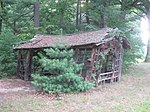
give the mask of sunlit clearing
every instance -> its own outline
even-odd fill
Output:
[[[147,48],[148,36],[149,38],[148,34],[149,36],[148,31],[148,20],[146,18],[142,18],[141,21],[141,37],[146,46],[145,47],[144,54],[146,57]]]
[[[146,18],[142,18],[141,21],[141,36],[144,43],[147,44],[148,40],[148,22]]]

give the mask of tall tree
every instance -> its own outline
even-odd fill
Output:
[[[137,8],[143,12],[146,16],[148,21],[148,37],[149,35],[147,46],[147,52],[145,60],[145,62],[150,62],[150,1],[148,0],[144,0],[138,4]]]
[[[63,29],[63,33],[73,33],[75,30],[75,13],[76,15],[75,10],[75,2],[77,1],[71,0],[52,0],[48,1],[46,0],[42,0],[41,3],[41,24],[42,30],[43,28],[45,32],[43,33],[52,34],[60,34],[61,30],[62,29]]]
[[[134,0],[133,4],[132,5],[132,6],[141,12],[147,17],[148,23],[148,34],[149,36],[147,46],[147,52],[145,60],[145,62],[150,62],[150,0]]]
[[[86,23],[89,24],[90,24],[89,13],[89,6],[88,6],[90,1],[88,0],[86,0],[86,10],[85,8],[86,12]]]
[[[0,10],[1,14],[3,10],[4,5],[3,7],[3,1],[0,1]],[[2,17],[0,15],[0,34],[2,31]]]
[[[34,5],[34,21],[35,27],[39,27],[40,25],[40,5],[39,0],[36,0],[36,1]]]
[[[17,34],[21,33],[23,28],[25,27],[29,27],[27,26],[30,25],[31,19],[33,19],[33,0],[29,1],[30,0],[16,0],[12,1],[8,0],[2,0],[1,5],[1,10],[2,8],[1,14],[1,16],[0,14],[2,20],[6,27],[10,28],[15,32],[13,33]]]
[[[79,18],[80,8],[81,0],[77,0],[76,15],[76,26],[78,26],[79,22]]]

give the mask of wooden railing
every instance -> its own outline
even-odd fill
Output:
[[[119,71],[118,70],[116,71],[108,72],[99,74],[99,76],[98,83],[102,83],[111,82],[116,82],[117,80]]]

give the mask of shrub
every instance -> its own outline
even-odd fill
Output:
[[[53,47],[55,48],[46,49],[45,51],[47,56],[44,56],[40,54],[42,58],[40,61],[42,67],[45,71],[49,71],[49,74],[46,76],[42,74],[33,74],[32,76],[34,80],[33,83],[33,85],[49,93],[76,93],[84,91],[84,92],[89,90],[93,85],[88,82],[83,81],[83,79],[78,73],[82,65],[79,65],[75,63],[72,57],[73,57],[73,50],[63,47]]]
[[[143,60],[144,56],[144,44],[140,36],[139,21],[133,21],[135,22],[130,22],[128,23],[126,28],[124,28],[124,32],[127,31],[126,33],[125,34],[127,38],[128,36],[128,39],[131,45],[131,49],[124,50],[124,55],[123,59],[124,57],[123,61],[124,59],[123,65],[123,69],[125,72],[128,68],[128,66],[135,64],[139,62],[139,60]],[[132,29],[132,31],[128,31],[130,29]]]
[[[14,35],[11,31],[6,30],[2,32],[0,36],[0,78],[8,76],[15,74],[16,68],[16,60],[15,55],[13,51],[13,46],[17,41]]]

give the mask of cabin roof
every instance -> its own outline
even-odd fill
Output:
[[[111,28],[103,28],[103,29],[96,31],[86,32],[77,34],[65,35],[61,36],[63,35],[35,35],[33,39],[30,40],[30,41],[23,44],[21,44],[15,47],[14,49],[31,49],[42,48],[46,48],[51,47],[55,45],[59,45],[62,44],[68,46],[79,46],[83,45],[96,44],[102,42],[106,36],[107,34],[108,36],[108,32],[111,31]]]

